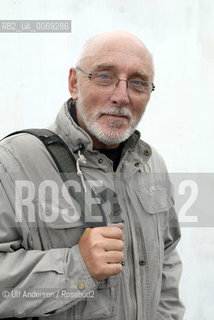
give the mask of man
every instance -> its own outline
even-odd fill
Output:
[[[62,108],[50,129],[62,138],[77,161],[77,169],[87,198],[91,189],[97,198],[102,197],[101,205],[105,213],[105,225],[87,227],[86,222],[93,218],[89,208],[84,212],[85,218],[77,214],[77,208],[67,195],[55,163],[43,144],[35,137],[26,133],[14,135],[2,141],[0,147],[1,206],[0,211],[1,226],[0,231],[0,287],[2,291],[0,306],[0,317],[36,318],[63,319],[161,320],[183,320],[183,307],[179,300],[178,287],[181,270],[181,263],[176,251],[176,246],[180,238],[180,232],[172,201],[170,184],[164,162],[155,150],[141,140],[139,132],[135,129],[143,114],[151,94],[154,89],[153,80],[154,75],[152,57],[145,45],[135,36],[127,32],[117,31],[99,35],[88,41],[83,50],[76,68],[71,68],[69,76],[69,89],[72,97]],[[23,201],[30,195],[17,193],[18,182],[28,181],[27,187],[36,191],[29,206],[21,206],[21,215],[17,208],[20,197]],[[43,186],[51,182],[57,187],[57,198],[50,194],[44,199],[43,194],[49,189]],[[38,291],[36,297],[27,295],[33,288]],[[75,215],[80,218],[72,219]]]

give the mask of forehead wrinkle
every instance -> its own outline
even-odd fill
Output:
[[[108,62],[105,62],[105,59],[114,59],[114,57],[120,55],[121,57],[121,61],[123,61],[123,56],[129,56],[129,58],[132,58],[141,60],[144,65],[144,63],[149,64],[150,62],[150,57],[148,53],[137,48],[130,49],[128,48],[121,48],[121,49],[109,47],[110,48],[105,48],[101,47],[101,48],[94,50],[85,56],[82,60],[83,63],[90,64],[97,64],[97,60],[101,62],[98,64],[109,65],[113,65],[110,60],[108,64]],[[103,62],[101,61],[104,60]]]
[[[118,68],[115,65],[102,63],[101,64],[95,65],[93,69],[92,67],[92,72],[95,71],[95,72],[98,71],[106,70],[113,71],[111,70],[118,72]],[[143,77],[146,80],[150,79],[149,78],[148,74],[147,74],[143,71],[139,70],[135,70],[137,71],[129,72],[128,77],[132,77],[137,76]]]

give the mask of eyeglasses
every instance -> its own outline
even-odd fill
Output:
[[[142,92],[147,93],[151,92],[155,90],[155,86],[152,82],[144,80],[141,79],[140,76],[136,76],[132,78],[128,79],[121,79],[116,76],[112,71],[107,71],[109,70],[91,73],[84,71],[79,67],[77,65],[76,69],[81,72],[88,78],[98,85],[112,89],[113,86],[117,86],[120,80],[121,81],[126,81],[127,88],[128,88],[134,92]]]

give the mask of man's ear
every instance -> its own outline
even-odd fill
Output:
[[[73,100],[77,100],[78,98],[78,94],[77,77],[77,72],[75,68],[71,68],[69,71],[69,75],[68,80],[69,91],[73,99]]]

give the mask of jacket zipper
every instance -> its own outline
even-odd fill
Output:
[[[132,303],[131,315],[130,319],[131,319],[135,320],[137,312],[136,313],[137,305],[136,300],[135,285],[135,281],[133,264],[134,258],[133,260],[132,243],[131,239],[130,228],[128,227],[130,224],[129,217],[125,215],[124,214],[125,223],[125,227],[127,231],[127,251],[128,255],[127,258],[129,274],[129,281],[130,295]],[[122,184],[121,182],[119,187],[119,185],[116,172],[113,172],[114,181],[115,189],[118,195],[120,194],[120,190],[122,191]],[[121,194],[124,193],[124,192],[121,192]]]

